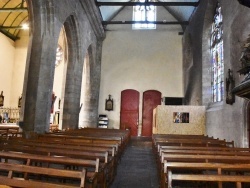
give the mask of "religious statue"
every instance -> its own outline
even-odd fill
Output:
[[[3,91],[1,91],[0,100],[0,107],[4,106],[4,100]]]
[[[18,100],[18,106],[20,109],[22,100],[22,95],[21,95]]]
[[[228,70],[228,78],[226,78],[226,102],[227,104],[231,104],[232,105],[235,101],[235,96],[232,92],[232,91],[235,86],[235,81],[233,77],[233,73],[229,68]]]
[[[243,47],[242,53],[240,58],[241,66],[242,68],[238,71],[241,75],[242,74],[246,75],[247,74],[246,78],[243,81],[243,82],[249,79],[250,79],[250,73],[249,75],[250,69],[250,35],[249,35]]]
[[[54,91],[52,94],[51,107],[51,113],[54,113],[54,104],[57,97],[57,95],[56,97]]]

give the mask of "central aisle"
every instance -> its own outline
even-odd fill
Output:
[[[152,150],[152,145],[151,138],[147,137],[132,137],[130,143],[124,153],[118,165],[117,172],[113,184],[109,188],[157,188],[159,187],[158,183],[157,170],[155,159]]]

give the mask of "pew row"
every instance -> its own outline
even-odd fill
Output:
[[[214,139],[210,137],[202,135],[157,135],[152,137],[152,144],[157,163],[161,188],[169,187],[173,187],[172,182],[210,182],[217,184],[219,188],[223,188],[224,182],[233,182],[237,188],[241,187],[245,182],[249,183],[249,176],[245,175],[250,173],[250,150],[245,148],[234,148],[234,142],[228,142],[224,140]],[[207,178],[203,178],[205,174]],[[183,186],[185,184],[179,184]]]
[[[13,164],[22,164],[30,166],[34,166],[38,168],[42,167],[50,169],[65,169],[70,170],[81,171],[82,173],[83,168],[87,170],[86,172],[85,187],[88,188],[93,188],[97,187],[98,175],[99,163],[99,159],[93,160],[79,159],[75,159],[67,157],[57,156],[45,156],[34,154],[29,154],[25,153],[15,152],[0,151],[0,158],[2,163]],[[94,171],[89,171],[86,169],[92,170],[90,169],[94,169]]]
[[[13,187],[18,187],[22,188],[31,187],[36,187],[43,188],[41,187],[52,188],[74,188],[78,187],[83,188],[85,187],[85,183],[86,169],[82,169],[82,171],[77,171],[61,169],[56,169],[41,167],[32,166],[10,163],[5,163],[1,162],[0,165],[0,180],[1,184],[7,185]],[[27,174],[28,172],[29,176],[23,176],[23,174]],[[41,176],[45,176],[47,178],[41,178]],[[6,176],[5,177],[3,171],[5,172]],[[66,181],[67,179],[67,183],[62,183]],[[73,182],[75,181],[73,180],[79,180],[77,181]],[[57,180],[62,180],[60,181]]]

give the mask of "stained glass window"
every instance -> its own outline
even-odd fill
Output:
[[[223,46],[223,42],[222,37],[223,33],[222,26],[222,19],[221,8],[218,3],[216,9],[212,26],[211,40],[211,44],[212,64],[212,92],[213,102],[218,102],[223,100],[224,94],[224,67]]]
[[[133,21],[155,21],[156,19],[156,7],[152,5],[148,6],[144,6],[138,5],[133,7]],[[148,23],[135,23],[137,24],[133,24],[133,29],[156,29],[156,24]],[[141,2],[145,2],[145,0],[138,0]],[[150,3],[151,0],[149,0]]]

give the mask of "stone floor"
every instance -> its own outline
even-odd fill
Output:
[[[151,138],[145,137],[132,137],[130,143],[126,149],[122,157],[117,169],[117,173],[115,179],[110,188],[159,188],[157,173],[157,169],[155,160],[153,155]]]

